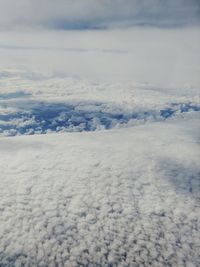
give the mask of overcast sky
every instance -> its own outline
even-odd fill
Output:
[[[0,0],[0,69],[20,69],[34,71],[64,73],[69,76],[104,81],[124,81],[149,82],[153,84],[176,86],[188,84],[199,86],[200,38],[200,27],[196,27],[200,22],[200,0]]]
[[[56,0],[0,0],[0,28],[1,30],[25,27],[56,29],[90,29],[114,27],[122,27],[143,25],[164,27],[196,25],[200,20],[200,0]]]

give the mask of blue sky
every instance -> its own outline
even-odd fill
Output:
[[[170,27],[189,26],[199,24],[200,20],[200,0],[57,0],[59,1],[51,0],[0,0],[0,30],[24,27],[55,29],[93,29],[125,27],[143,25],[147,26]]]

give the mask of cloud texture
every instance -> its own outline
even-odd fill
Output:
[[[8,0],[0,0],[0,25],[1,29],[17,27],[30,27],[68,29],[79,29],[104,28],[111,27],[140,25],[161,26],[178,26],[189,25],[199,23],[200,3],[198,0],[170,0],[166,1],[160,0],[106,0],[61,0],[57,1],[49,0],[22,0],[18,1]]]

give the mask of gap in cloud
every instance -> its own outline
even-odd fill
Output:
[[[43,134],[54,132],[78,132],[104,130],[123,127],[132,126],[145,123],[146,122],[161,121],[175,116],[182,113],[200,111],[200,106],[189,103],[173,103],[159,110],[146,110],[142,109],[132,110],[128,110],[124,107],[113,103],[106,103],[91,101],[64,103],[56,103],[32,101],[16,100],[16,102],[3,101],[0,105],[1,109],[0,118],[0,135],[6,135],[10,136],[15,135],[20,135]],[[20,97],[20,95],[10,94],[6,95],[4,100],[9,98]]]

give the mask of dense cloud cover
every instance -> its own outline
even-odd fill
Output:
[[[57,1],[51,0],[22,0],[18,1],[8,0],[0,0],[0,29],[8,29],[17,27],[34,27],[60,29],[90,29],[114,27],[125,26],[145,25],[152,26],[166,27],[190,25],[198,24],[200,20],[200,4],[199,0],[169,0],[165,1],[161,0],[82,0],[61,0]]]

